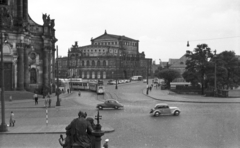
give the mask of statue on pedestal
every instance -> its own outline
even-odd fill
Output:
[[[66,130],[68,133],[69,131],[71,136],[70,140],[73,147],[89,148],[91,148],[91,139],[88,134],[89,131],[91,133],[93,130],[89,122],[85,119],[86,117],[86,113],[84,113],[81,111],[79,111],[78,116],[78,118],[74,119],[66,128]]]

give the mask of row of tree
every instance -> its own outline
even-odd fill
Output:
[[[207,44],[200,44],[192,51],[187,50],[185,55],[187,58],[185,72],[181,75],[187,82],[191,82],[192,86],[200,85],[202,89],[202,94],[204,94],[204,89],[209,88],[215,88],[215,78],[216,80],[216,88],[221,89],[227,89],[240,86],[240,59],[236,56],[234,51],[226,51],[216,54],[216,51],[212,51]],[[160,68],[155,72],[155,76],[161,78],[165,79],[169,86],[171,82],[176,78],[181,77],[180,73],[176,70],[170,69],[166,68]]]

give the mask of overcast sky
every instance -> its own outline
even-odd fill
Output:
[[[103,34],[105,30],[110,34],[120,35],[124,35],[133,39],[139,40],[139,52],[144,51],[147,58],[151,58],[158,63],[160,58],[163,61],[167,61],[171,58],[177,59],[184,55],[187,50],[193,50],[197,44],[206,43],[213,50],[217,49],[217,53],[227,50],[231,50],[240,56],[240,0],[66,0],[29,0],[29,15],[38,24],[43,25],[42,14],[45,13],[50,14],[50,18],[55,20],[56,37],[58,41],[59,55],[63,56],[67,56],[68,49],[77,41],[79,46],[89,45],[91,37],[95,38]],[[186,47],[188,40],[191,47]]]

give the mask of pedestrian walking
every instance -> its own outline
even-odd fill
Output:
[[[47,97],[46,97],[44,102],[44,106],[47,107],[48,107],[49,98]]]
[[[69,89],[67,89],[68,95],[69,93]]]
[[[38,103],[38,95],[35,93],[33,97],[35,101],[35,105],[39,104]]]
[[[79,91],[78,95],[81,96],[81,92]]]
[[[50,109],[51,105],[51,101],[52,101],[49,93],[48,95],[48,106]]]
[[[108,145],[109,139],[106,139],[104,145],[103,143],[103,148],[108,148]]]
[[[13,128],[15,123],[14,114],[12,110],[10,116],[10,121],[9,125],[10,127],[13,126]]]

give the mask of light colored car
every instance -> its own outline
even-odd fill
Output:
[[[143,83],[147,83],[147,79],[143,79]]]
[[[119,109],[125,107],[123,105],[116,100],[110,100],[112,99],[108,100],[107,100],[103,103],[97,104],[96,108],[100,109],[107,108]]]
[[[173,115],[177,116],[180,115],[180,109],[177,107],[169,107],[169,105],[164,103],[158,103],[160,104],[156,104],[155,107],[150,110],[150,114],[154,116],[167,115]]]

